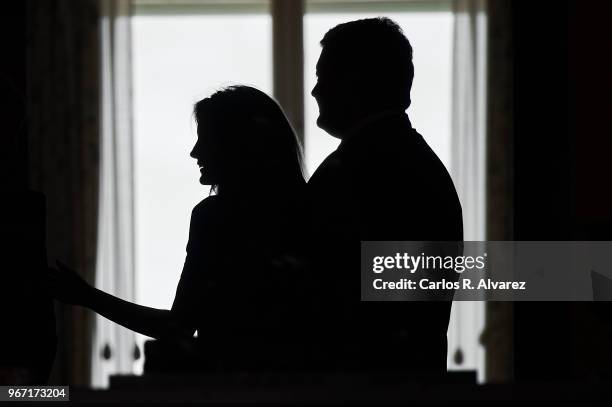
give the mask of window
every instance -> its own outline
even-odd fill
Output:
[[[135,248],[135,299],[140,304],[161,308],[170,308],[183,265],[192,207],[208,195],[209,190],[198,183],[199,169],[189,154],[197,138],[192,112],[194,103],[224,86],[235,84],[250,84],[270,94],[272,90],[271,16],[265,9],[249,9],[229,7],[190,9],[188,13],[170,7],[161,14],[146,8],[135,8],[132,18],[134,160]]]
[[[412,92],[412,105],[408,111],[412,123],[438,155],[454,177],[464,206],[464,220],[477,230],[481,229],[483,211],[475,210],[466,217],[465,200],[479,199],[480,187],[465,187],[455,170],[459,156],[455,147],[457,111],[463,114],[470,109],[456,109],[457,90],[457,13],[450,0],[415,1],[311,0],[305,2],[304,13],[290,13],[281,26],[301,26],[303,43],[289,43],[296,51],[303,50],[303,67],[289,67],[303,70],[303,83],[274,82],[274,76],[281,71],[273,62],[274,35],[285,35],[275,25],[271,10],[285,0],[214,1],[210,0],[134,0],[129,18],[130,33],[127,48],[131,63],[121,83],[131,89],[131,127],[133,179],[132,185],[134,216],[134,280],[133,299],[144,305],[163,308],[171,306],[184,260],[191,208],[208,194],[208,190],[198,183],[198,168],[189,153],[197,137],[191,111],[195,102],[222,87],[237,83],[253,85],[270,94],[287,94],[302,95],[304,107],[294,112],[294,121],[306,123],[303,130],[307,170],[310,175],[325,157],[337,146],[338,141],[316,127],[317,105],[310,92],[315,83],[315,67],[320,51],[319,42],[327,30],[342,22],[374,16],[389,16],[401,26],[414,48],[415,76]],[[454,304],[449,331],[449,369],[479,369],[482,379],[483,359],[478,337],[483,321],[484,303]],[[134,363],[131,354],[125,351],[116,356],[123,360],[113,368],[104,370],[105,374],[117,372],[142,372],[142,358]],[[482,145],[471,142],[472,158],[482,152]],[[98,333],[108,332],[110,323],[99,320]],[[463,363],[454,361],[458,349],[464,349]],[[482,171],[469,169],[478,179],[477,185],[482,185]],[[466,233],[466,239],[475,240],[485,237]],[[94,358],[99,358],[100,349],[94,349]],[[130,342],[119,334],[117,341]],[[102,275],[100,280],[105,281],[113,277]],[[141,350],[144,337],[137,339]],[[101,201],[102,208],[110,203]]]

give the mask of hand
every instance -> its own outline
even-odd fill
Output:
[[[44,285],[50,296],[62,302],[75,305],[85,305],[92,287],[76,272],[64,264],[56,260],[57,269],[49,267],[45,278]]]

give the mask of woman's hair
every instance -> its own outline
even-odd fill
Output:
[[[253,187],[255,183],[273,186],[277,190],[304,185],[302,150],[301,145],[291,125],[277,102],[260,90],[247,86],[231,86],[216,92],[210,96],[197,102],[194,107],[194,114],[200,136],[207,139],[206,145],[215,155],[218,165],[222,166],[224,178],[240,183],[246,187]],[[213,191],[220,185],[213,185]]]

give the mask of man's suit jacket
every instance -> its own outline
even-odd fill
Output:
[[[461,241],[463,237],[461,206],[450,176],[442,163],[420,135],[413,129],[407,115],[400,113],[379,117],[343,140],[338,149],[325,160],[312,176],[308,184],[310,211],[310,234],[313,256],[312,263],[322,310],[316,318],[315,338],[338,367],[363,366],[400,368],[421,372],[443,372],[446,368],[446,336],[451,306],[451,302],[360,302],[360,241]]]

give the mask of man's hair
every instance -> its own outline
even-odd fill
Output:
[[[321,41],[321,46],[331,52],[334,57],[334,61],[342,61],[342,68],[359,74],[373,86],[385,91],[386,103],[392,106],[401,105],[405,110],[410,104],[410,91],[414,75],[414,68],[412,60],[412,46],[397,23],[386,17],[380,17],[357,20],[338,25],[327,32]]]

